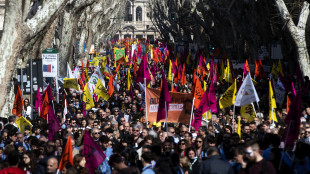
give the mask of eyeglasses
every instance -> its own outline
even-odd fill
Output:
[[[310,131],[305,131],[305,134],[309,134],[310,132]]]
[[[138,128],[137,130],[132,130],[135,132],[139,132]]]
[[[121,120],[121,122],[125,122],[125,120]]]
[[[202,143],[202,141],[196,141],[196,143]]]
[[[112,146],[112,143],[110,143],[107,145]]]
[[[118,112],[120,111],[116,111],[114,112]]]
[[[92,134],[101,134],[99,132],[95,132]]]
[[[176,132],[169,132],[173,134]]]
[[[185,143],[180,143],[180,145],[185,145]]]

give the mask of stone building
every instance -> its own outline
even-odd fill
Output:
[[[124,6],[125,10],[125,16],[122,18],[121,23],[121,27],[114,37],[114,38],[119,39],[128,38],[126,37],[137,38],[146,38],[152,40],[157,39],[160,37],[160,33],[158,32],[156,28],[153,24],[151,20],[151,10],[149,6],[149,0],[128,0]]]

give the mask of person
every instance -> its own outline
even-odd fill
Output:
[[[181,140],[180,140],[177,147],[177,151],[180,156],[181,157],[185,156],[186,152],[186,149],[190,147],[190,145],[187,140],[183,139]]]
[[[143,165],[142,174],[155,174],[154,170],[153,172],[151,161],[153,160],[152,153],[150,152],[144,152],[141,157],[141,160]]]
[[[194,148],[192,147],[190,147],[186,149],[186,156],[190,161],[190,167],[188,171],[189,174],[193,173],[197,173],[198,172],[199,164],[199,160],[197,156],[196,157],[196,152]]]
[[[74,168],[78,171],[76,172],[80,174],[85,174],[89,173],[88,169],[85,167],[86,161],[85,156],[81,154],[78,154],[74,156],[73,160],[73,164]]]
[[[189,172],[189,171],[191,164],[189,159],[185,156],[181,157],[180,158],[180,167],[181,167],[184,174],[188,174]]]
[[[196,156],[199,158],[200,162],[201,160],[206,158],[207,157],[207,153],[205,151],[204,146],[205,148],[203,136],[202,135],[198,135],[196,138],[195,142],[195,146]]]
[[[34,170],[36,167],[36,158],[34,154],[32,153],[34,152],[28,151],[27,152],[23,154],[23,160],[19,167],[25,171],[30,171],[30,172],[34,171]]]
[[[47,164],[46,173],[51,174],[55,174],[57,172],[58,166],[58,162],[57,158],[53,157],[52,157],[47,160]]]
[[[229,163],[221,159],[219,152],[219,150],[215,147],[209,147],[207,150],[207,152],[208,156],[206,160],[201,163],[199,169],[199,174],[234,174],[234,173],[233,169]]]
[[[8,153],[7,160],[9,165],[10,166],[2,170],[0,170],[0,174],[26,174],[27,172],[19,168],[18,167],[20,161],[19,154],[17,151],[13,150]]]
[[[264,159],[263,158],[260,154],[260,150],[259,145],[255,140],[251,140],[245,144],[245,156],[248,162],[247,163],[244,167],[243,165],[242,168],[239,173],[240,174],[256,174],[265,173],[272,174],[276,174],[276,171],[272,163],[271,162]]]
[[[136,173],[135,169],[131,168],[126,165],[124,160],[120,154],[115,154],[111,155],[109,162],[109,165],[120,174],[132,174]]]

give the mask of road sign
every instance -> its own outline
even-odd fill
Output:
[[[57,77],[59,73],[59,54],[57,50],[52,48],[47,48],[49,49],[45,49],[42,53],[42,67],[43,77]]]

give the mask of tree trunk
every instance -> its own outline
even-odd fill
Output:
[[[297,60],[300,66],[300,68],[304,76],[306,76],[310,77],[310,67],[309,54],[307,50],[306,37],[305,32],[306,24],[308,19],[309,13],[309,4],[306,0],[303,4],[302,10],[301,10],[298,23],[296,27],[291,16],[283,0],[276,0],[276,5],[279,10],[281,17],[286,24],[287,29],[293,40],[295,44],[297,53]]]

